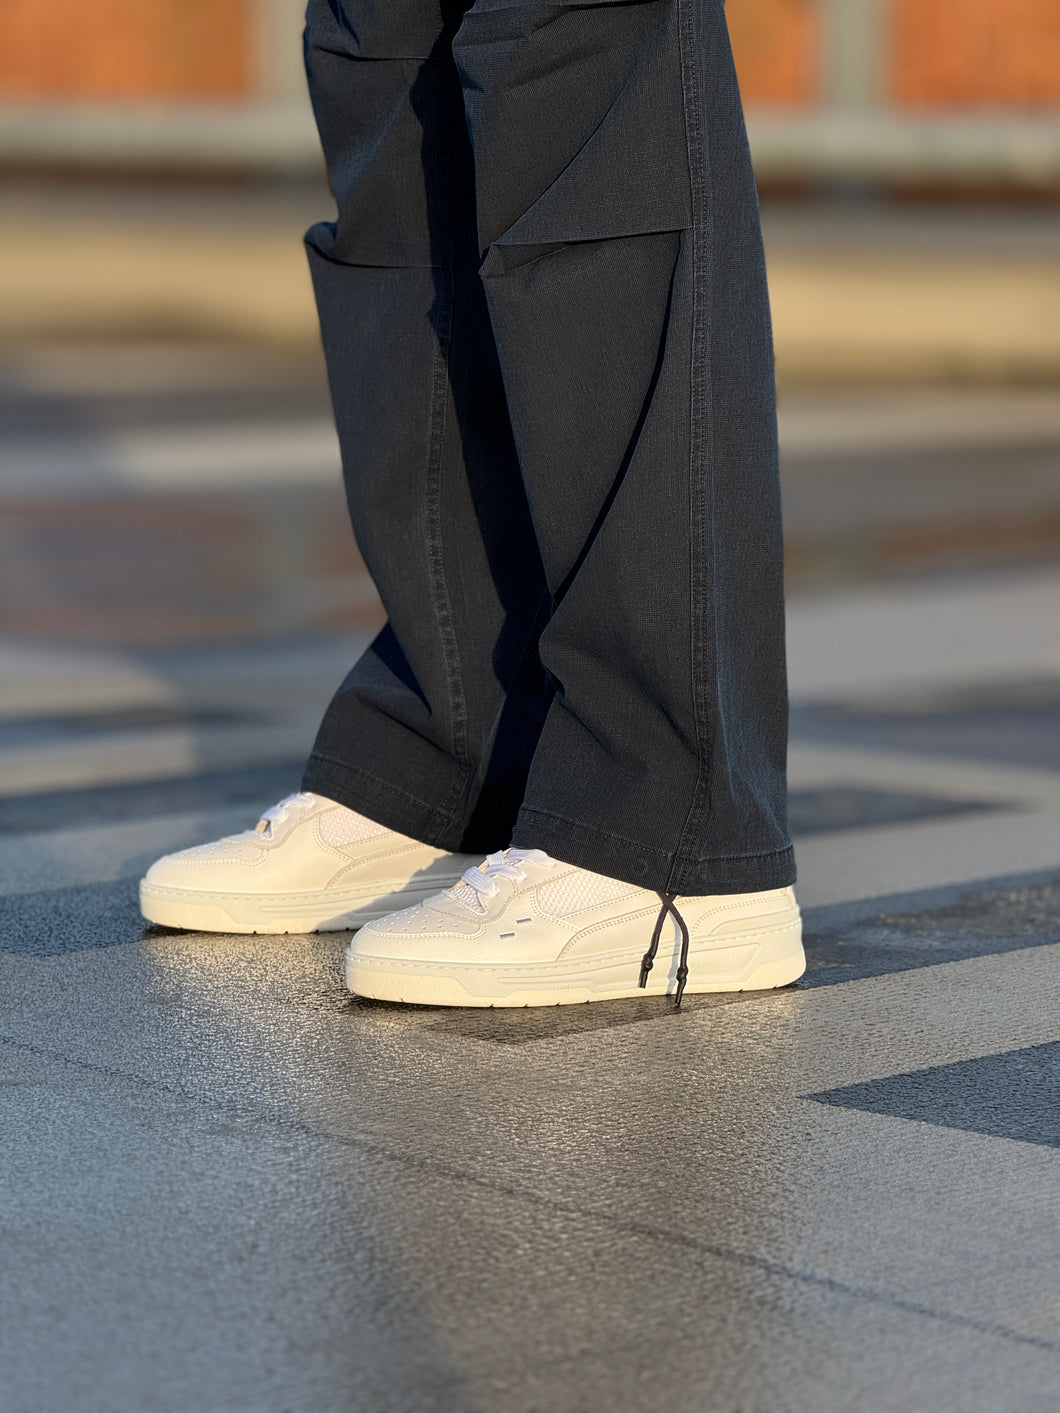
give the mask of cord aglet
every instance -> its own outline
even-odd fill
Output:
[[[677,985],[674,996],[674,1001],[675,1009],[680,1009],[683,995],[688,974],[688,969],[686,965],[677,969],[676,976]]]

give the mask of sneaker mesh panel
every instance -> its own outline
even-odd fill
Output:
[[[538,904],[545,913],[559,917],[633,896],[641,890],[632,885],[584,870],[579,870],[558,880],[542,885],[537,891]]]
[[[482,908],[477,891],[469,884],[462,882],[446,890],[446,896],[455,901],[471,908],[477,912],[482,912]]]
[[[320,837],[325,844],[338,848],[361,843],[389,832],[386,827],[377,824],[352,810],[340,806],[321,814],[318,818],[318,828]]]

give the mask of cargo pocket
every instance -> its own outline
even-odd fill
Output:
[[[513,3],[509,0],[493,0],[468,12],[453,44],[474,151],[482,255],[493,246],[536,246],[686,229],[691,223],[691,201],[676,9],[673,0],[585,0],[578,4]]]
[[[335,0],[311,0],[307,16],[306,57],[309,88],[338,214],[335,222],[323,222],[309,231],[308,244],[321,257],[343,263],[395,267],[444,265],[448,262],[450,167],[466,146],[460,90],[439,16],[420,0],[389,0],[386,6]]]

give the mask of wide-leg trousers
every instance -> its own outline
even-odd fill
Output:
[[[752,891],[790,883],[794,862],[785,822],[786,687],[772,344],[757,203],[721,0],[309,0],[305,47],[311,93],[338,213],[306,235],[354,528],[389,621],[337,691],[319,731],[303,785],[424,842],[471,853],[517,844],[644,887],[686,894]]]

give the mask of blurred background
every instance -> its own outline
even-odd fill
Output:
[[[322,706],[380,617],[348,529],[300,233],[331,209],[300,69],[301,0],[0,0],[0,833],[144,821],[143,849],[165,846],[202,828],[202,814],[246,813],[297,786],[298,770]],[[727,6],[762,196],[776,328],[791,605],[796,827],[801,832],[879,825],[948,809],[953,788],[936,772],[934,806],[909,770],[903,787],[887,789],[884,768],[822,766],[815,741],[1043,767],[1060,765],[1056,558],[1060,523],[1060,0],[730,0]]]

